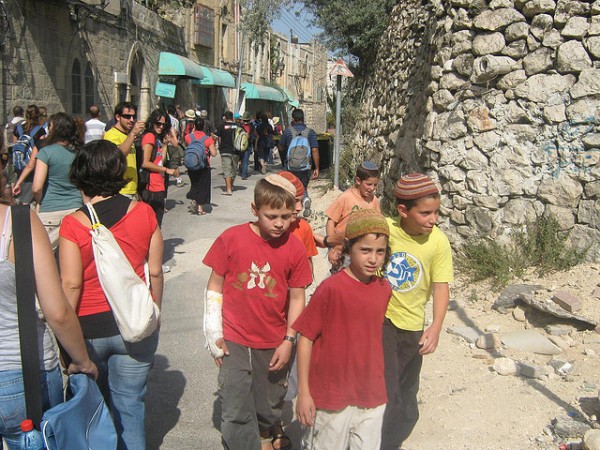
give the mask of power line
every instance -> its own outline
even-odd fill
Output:
[[[281,20],[300,36],[303,40],[310,41],[313,39],[312,35],[303,26],[299,26],[297,18],[293,17],[288,11],[282,9]]]

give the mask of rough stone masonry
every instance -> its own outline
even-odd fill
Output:
[[[578,249],[590,246],[589,259],[599,261],[600,254],[600,1],[534,0],[404,0],[396,7],[382,42],[373,76],[368,82],[363,108],[363,119],[353,139],[353,150],[358,158],[367,157],[381,163],[384,168],[384,205],[392,199],[393,183],[404,173],[415,170],[426,171],[442,185],[442,211],[440,223],[455,245],[475,237],[488,237],[502,243],[508,241],[511,232],[543,216],[554,216],[564,231],[570,231],[571,241]]]

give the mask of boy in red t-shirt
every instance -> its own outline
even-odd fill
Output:
[[[315,450],[378,449],[381,441],[381,427],[387,399],[385,384],[382,336],[382,325],[391,292],[389,283],[375,274],[383,266],[387,255],[389,228],[385,219],[378,211],[362,209],[351,213],[346,227],[345,252],[350,256],[350,265],[321,283],[308,305],[292,328],[301,334],[298,344],[298,396],[296,411],[300,424],[311,427],[305,438],[305,445]]]
[[[297,333],[290,327],[304,309],[305,288],[313,280],[303,244],[288,232],[292,219],[295,201],[295,189],[292,183],[279,175],[270,175],[257,182],[251,207],[257,221],[229,228],[218,237],[202,261],[212,269],[205,297],[204,330],[208,347],[219,368],[219,395],[222,407],[221,434],[226,447],[232,450],[245,450],[272,449],[273,429],[281,415],[289,360]]]
[[[334,273],[340,270],[343,265],[343,261],[341,257],[343,246],[344,233],[349,216],[352,211],[359,209],[372,209],[380,212],[379,200],[374,195],[377,188],[380,177],[379,168],[373,163],[369,161],[364,161],[356,170],[355,185],[345,191],[325,210],[325,214],[328,218],[326,225],[326,236],[324,242],[325,246],[330,248],[328,255],[329,262],[332,264],[332,272]]]

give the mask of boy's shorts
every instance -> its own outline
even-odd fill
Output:
[[[235,179],[238,172],[239,156],[234,154],[222,154],[221,157],[223,176],[226,178],[231,178]]]
[[[381,442],[381,428],[386,404],[372,408],[362,408],[354,406],[349,406],[339,411],[317,410],[314,425],[309,429],[304,437],[302,445],[302,450],[316,450],[320,449],[335,450],[345,450],[349,448],[374,449],[379,449]]]

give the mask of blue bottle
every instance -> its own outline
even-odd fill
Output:
[[[28,419],[21,422],[21,426],[22,434],[20,440],[20,450],[45,450],[44,440],[41,432],[35,429],[32,420]]]

